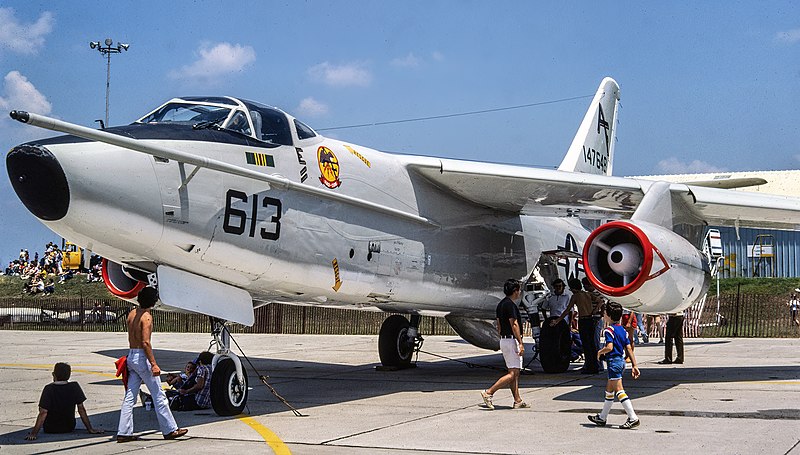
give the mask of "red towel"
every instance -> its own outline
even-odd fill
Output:
[[[116,377],[121,377],[124,386],[127,391],[128,376],[127,361],[127,356],[123,356],[114,362],[117,368]]]

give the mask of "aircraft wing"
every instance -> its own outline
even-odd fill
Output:
[[[683,182],[687,185],[714,188],[731,189],[762,185],[766,184],[768,180],[761,178],[726,178],[728,179],[702,180]]]
[[[648,189],[656,182],[649,180],[566,172],[510,165],[420,157],[404,157],[409,170],[423,176],[439,187],[473,203],[498,210],[537,216],[576,216],[592,219],[609,219],[630,218]],[[684,202],[683,207],[692,215],[714,225],[722,225],[784,229],[800,229],[800,199],[759,193],[753,193],[672,183],[670,188],[673,198]]]

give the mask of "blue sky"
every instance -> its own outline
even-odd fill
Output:
[[[614,168],[617,175],[800,168],[800,2],[571,2],[407,1],[403,2],[299,1],[176,2],[120,1],[49,2],[0,0],[0,147],[5,150],[48,133],[11,121],[6,112],[19,108],[90,126],[105,114],[105,59],[87,43],[107,39],[130,44],[130,51],[112,57],[110,124],[129,123],[171,97],[185,95],[234,95],[281,107],[316,129],[463,112],[541,102],[593,94],[604,75],[614,77],[621,86],[622,103]],[[331,131],[329,135],[381,150],[528,165],[558,166],[590,101],[585,99],[489,114]],[[3,159],[0,183],[1,226],[0,261],[7,263],[23,247],[40,251],[55,236],[25,210],[10,188]]]

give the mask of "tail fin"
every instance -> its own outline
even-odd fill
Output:
[[[601,83],[595,95],[572,143],[558,170],[572,172],[605,175],[612,175],[613,154],[615,142],[616,120],[620,94],[619,86],[613,78],[605,77]]]

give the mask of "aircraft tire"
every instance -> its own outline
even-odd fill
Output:
[[[413,345],[408,345],[405,341],[407,332],[410,326],[409,320],[400,315],[391,315],[382,324],[379,334],[379,355],[382,365],[388,367],[399,367],[401,368],[410,366],[413,353]]]
[[[248,380],[246,371],[243,365],[244,381],[244,385],[240,384],[236,374],[236,368],[234,362],[230,358],[226,358],[219,361],[213,372],[211,380],[211,396],[212,406],[215,412],[220,416],[234,416],[242,413],[247,401],[248,389],[247,384]]]
[[[570,363],[570,353],[571,343],[569,329],[563,322],[552,328],[549,324],[551,320],[558,319],[554,317],[546,320],[542,326],[540,334],[539,357],[544,372],[549,373],[561,373],[568,370]]]

